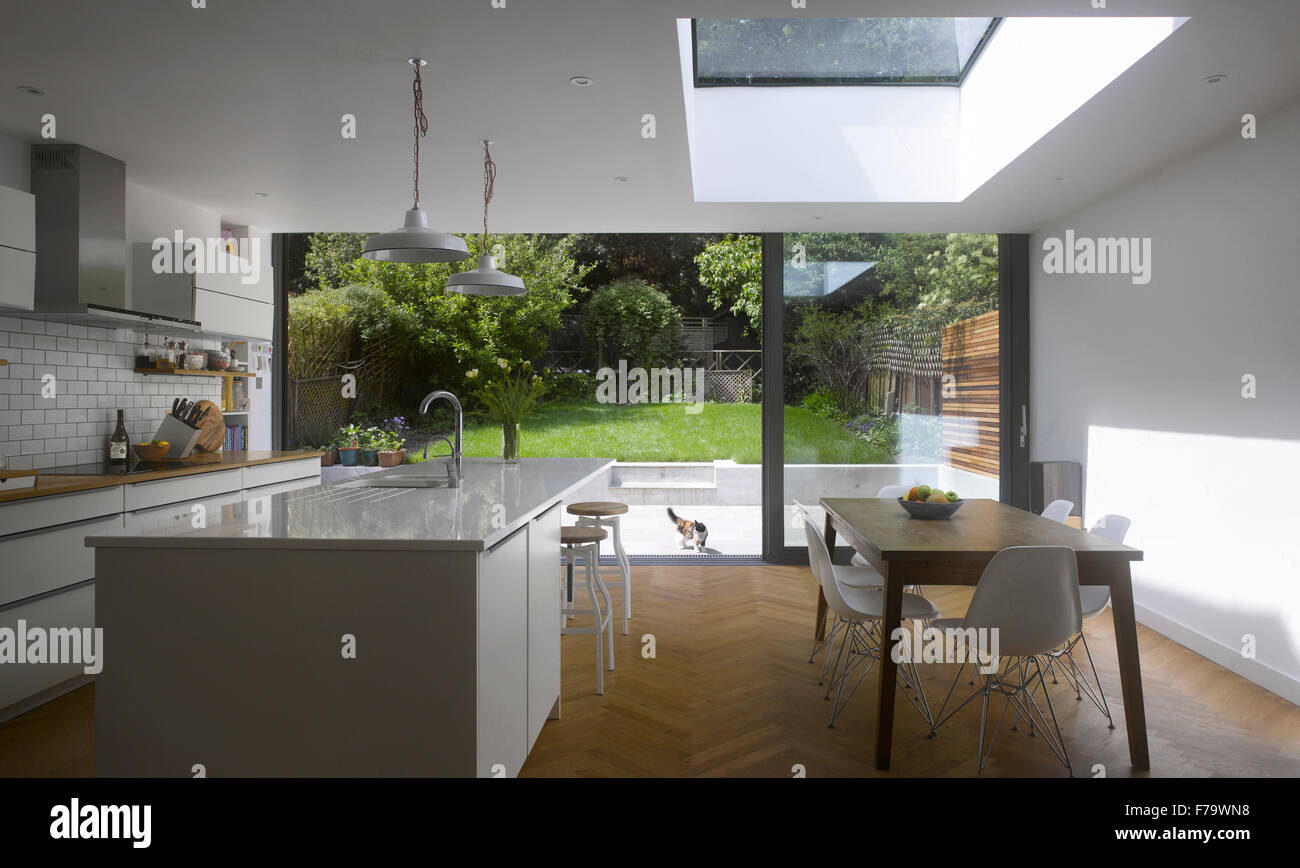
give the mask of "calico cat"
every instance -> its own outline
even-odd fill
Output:
[[[688,520],[680,517],[669,507],[667,513],[670,520],[674,523],[678,537],[678,543],[680,548],[694,547],[697,552],[703,552],[707,543],[708,530],[702,522]]]

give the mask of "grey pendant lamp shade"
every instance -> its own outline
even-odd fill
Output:
[[[527,293],[524,281],[520,278],[500,271],[496,268],[494,258],[488,251],[488,239],[487,222],[488,207],[493,196],[496,166],[490,155],[490,141],[484,140],[484,216],[481,248],[484,252],[479,258],[478,268],[451,275],[446,284],[446,291],[469,295],[496,296],[515,296]]]
[[[399,229],[375,235],[367,239],[362,255],[365,259],[396,263],[434,263],[460,261],[468,258],[469,254],[465,241],[457,236],[429,229],[426,211],[420,208],[419,181],[419,150],[420,138],[427,133],[428,121],[422,106],[422,82],[420,69],[427,62],[413,57],[409,62],[414,66],[415,76],[413,86],[415,127],[414,148],[414,205],[406,213],[403,226]]]
[[[446,291],[470,295],[506,296],[526,294],[525,282],[520,278],[500,271],[495,267],[494,257],[490,254],[484,254],[479,257],[478,268],[451,275],[446,284]]]

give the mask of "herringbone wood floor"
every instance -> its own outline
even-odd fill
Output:
[[[811,776],[877,776],[872,759],[875,674],[869,675],[833,730],[826,727],[830,706],[816,682],[817,667],[807,663],[816,591],[808,568],[754,566],[634,567],[633,619],[629,636],[616,635],[616,670],[606,674],[606,695],[595,695],[593,636],[564,637],[563,716],[547,723],[522,772],[525,776],[789,776],[797,763]],[[1153,776],[1300,776],[1300,709],[1149,630],[1139,627]],[[0,726],[0,776],[90,776],[93,771],[93,688],[86,687]],[[1113,732],[1090,702],[1077,702],[1063,683],[1052,694],[1077,775],[1130,775],[1110,617],[1106,613],[1086,623],[1088,635],[1117,724]],[[967,776],[975,773],[978,706],[974,703],[930,740],[918,715],[899,698],[892,776]],[[1001,732],[986,776],[1061,776],[1065,772],[1040,741],[1021,732]],[[963,612],[970,589],[931,587],[926,593],[949,616]],[[953,666],[924,666],[926,691],[936,709],[951,681]],[[654,636],[655,657],[642,657],[642,636]]]
[[[809,776],[974,776],[979,702],[945,725],[935,739],[909,703],[898,698],[892,771],[877,773],[873,764],[875,672],[870,673],[832,730],[827,727],[830,707],[808,661],[816,589],[808,568],[764,566],[634,567],[633,616],[628,637],[616,632],[616,670],[606,673],[606,695],[595,695],[593,636],[564,636],[563,717],[546,725],[523,770],[524,776],[789,776],[799,763]],[[1141,625],[1139,630],[1153,776],[1292,776],[1300,774],[1300,709]],[[1051,694],[1077,775],[1131,775],[1109,611],[1085,625],[1117,727],[1112,731],[1090,701],[1078,702],[1063,681]],[[1037,737],[1002,729],[985,776],[1063,776],[1066,772]],[[935,711],[952,681],[954,665],[921,666],[927,694]],[[947,616],[963,613],[971,589],[931,587],[925,591]],[[654,636],[655,658],[641,656],[642,636]]]

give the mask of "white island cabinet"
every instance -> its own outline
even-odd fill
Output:
[[[210,510],[205,528],[166,526],[87,540],[95,549],[97,627],[104,628],[105,664],[96,684],[96,776],[136,777],[516,776],[548,717],[558,716],[560,691],[560,501],[611,466],[608,459],[524,459],[517,465],[467,458],[460,488],[415,487],[431,465],[407,465],[357,480],[287,491]],[[400,487],[370,484],[397,476]]]

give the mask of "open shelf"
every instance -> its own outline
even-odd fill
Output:
[[[255,377],[255,373],[246,371],[220,371],[177,369],[168,370],[164,369],[134,368],[134,372],[138,374],[149,375],[188,376],[206,376],[221,377],[230,379]]]

